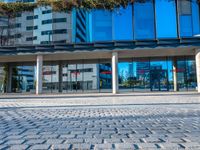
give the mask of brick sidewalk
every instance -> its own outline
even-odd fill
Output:
[[[92,106],[70,107],[44,107],[12,108],[14,107],[0,109],[0,149],[79,149],[149,149],[156,149],[160,148],[171,149],[200,149],[200,104],[190,104],[172,105],[174,104],[165,105],[159,104],[161,105],[135,105],[113,106],[100,106],[96,107]]]

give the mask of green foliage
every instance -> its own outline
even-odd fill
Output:
[[[33,9],[37,7],[37,4],[35,3],[18,3],[20,2],[12,3],[8,3],[0,2],[0,15],[2,16],[15,17],[16,14],[24,11],[33,11]]]
[[[131,0],[38,0],[37,2],[33,3],[21,3],[23,2],[8,3],[0,2],[0,15],[4,16],[15,17],[16,14],[21,12],[28,11],[33,11],[34,9],[35,8],[43,6],[51,6],[54,11],[71,11],[74,7],[75,9],[82,8],[87,10],[96,9],[100,9],[113,10],[113,9],[121,7],[121,6],[125,8],[129,3],[133,3],[135,1]],[[136,0],[142,2],[145,0]]]

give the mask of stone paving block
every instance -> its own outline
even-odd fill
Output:
[[[50,146],[50,150],[66,150],[71,149],[71,144],[54,144]]]
[[[99,149],[103,150],[108,149],[114,149],[114,145],[113,144],[109,144],[108,143],[104,144],[95,144],[94,146],[94,150],[99,150]]]
[[[164,141],[158,138],[153,137],[149,137],[147,138],[143,138],[146,144],[147,143],[159,143]]]
[[[200,149],[200,143],[196,142],[191,142],[189,143],[181,143],[180,146],[185,149]]]
[[[59,138],[63,138],[66,139],[71,138],[75,138],[75,135],[73,134],[63,134],[59,136]]]
[[[48,141],[47,139],[45,143],[50,144],[60,144],[64,142],[64,140],[60,139],[48,139]]]
[[[25,145],[21,144],[23,145],[13,145],[9,147],[9,150],[26,150],[29,146],[30,145]]]
[[[0,149],[2,150],[7,149],[10,147],[7,145],[0,145]]]
[[[80,143],[84,143],[84,139],[76,138],[72,139],[65,139],[67,140],[63,143],[73,144]]]
[[[175,149],[180,149],[181,147],[179,144],[175,143],[160,143],[156,144],[158,148],[164,149],[168,149],[166,150],[171,149],[177,150]]]
[[[32,135],[27,135],[22,138],[29,139],[38,139],[42,136],[40,135],[30,134]]]
[[[152,143],[138,143],[134,144],[135,148],[138,149],[157,149],[158,148],[156,144]]]
[[[9,140],[18,140],[24,137],[22,136],[24,135],[12,135],[8,136],[4,139]]]
[[[74,144],[72,145],[72,149],[77,150],[87,150],[92,149],[93,145],[84,143],[85,144]]]
[[[134,149],[135,148],[134,144],[130,143],[115,143],[114,146],[115,149],[123,150],[125,149],[129,150],[127,149],[131,150],[129,149]]]
[[[18,145],[22,144],[25,140],[9,140],[4,143],[7,145]]]
[[[183,143],[184,141],[180,138],[172,138],[168,137],[166,138],[161,138],[161,140],[165,142],[176,143]]]
[[[85,143],[96,144],[102,144],[103,143],[103,139],[91,138],[87,138],[89,139],[85,139]]]
[[[46,139],[54,139],[59,137],[60,136],[56,134],[52,134],[50,135],[41,135],[40,139],[41,138]]]
[[[27,141],[25,141],[25,144],[35,145],[36,144],[42,144],[46,141],[45,140],[37,139],[31,139]]]
[[[51,145],[43,144],[36,144],[32,146],[28,149],[33,150],[44,150],[49,149]]]
[[[104,139],[104,143],[122,143],[122,139],[116,138],[112,138],[108,139]]]

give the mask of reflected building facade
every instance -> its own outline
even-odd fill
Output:
[[[33,36],[42,37],[36,40],[35,44],[57,44],[53,48],[57,46],[58,54],[54,54],[54,52],[50,52],[46,54],[41,54],[44,58],[43,62],[42,77],[42,89],[43,93],[56,93],[60,92],[64,93],[81,92],[111,92],[113,88],[113,82],[117,82],[119,91],[133,91],[137,92],[158,91],[195,91],[198,86],[197,82],[198,74],[196,64],[199,64],[195,58],[196,52],[199,48],[198,42],[189,43],[194,40],[199,40],[198,36],[200,33],[199,4],[196,0],[191,1],[185,0],[149,0],[142,3],[137,1],[125,8],[120,8],[113,11],[99,10],[93,10],[89,12],[82,10],[78,10],[68,14],[52,13],[50,8],[38,11],[34,13],[42,23],[39,23],[33,19],[38,29],[34,29]],[[30,63],[23,65],[33,68],[28,71],[32,74],[26,81],[19,76],[23,76],[23,71],[20,72],[20,65],[14,65],[19,70],[17,74],[11,76],[21,79],[17,83],[20,81],[24,86],[20,86],[21,92],[26,91],[35,91],[37,82],[36,75],[37,70],[35,62],[26,61]],[[113,64],[113,52],[118,53],[118,61]],[[0,74],[0,86],[4,85],[3,84],[5,74]],[[59,40],[54,40],[54,26]],[[69,47],[66,51],[62,50],[69,45]],[[117,71],[117,78],[115,75],[113,70]],[[70,24],[61,23],[64,20]],[[71,43],[68,45],[61,45],[64,43]],[[57,19],[51,19],[53,15]],[[126,43],[131,44],[126,47]],[[52,40],[55,42],[48,43]],[[50,32],[45,29],[51,30]]]

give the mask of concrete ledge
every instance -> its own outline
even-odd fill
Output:
[[[68,106],[107,106],[114,105],[112,106],[123,105],[140,105],[163,104],[167,105],[168,104],[200,104],[200,95],[196,92],[160,92],[156,93],[126,93],[114,95],[109,93],[87,94],[45,94],[37,96],[35,95],[18,95],[14,94],[6,95],[1,95],[0,100],[0,108],[17,107],[17,108],[26,107],[48,107],[55,106],[59,107]]]

